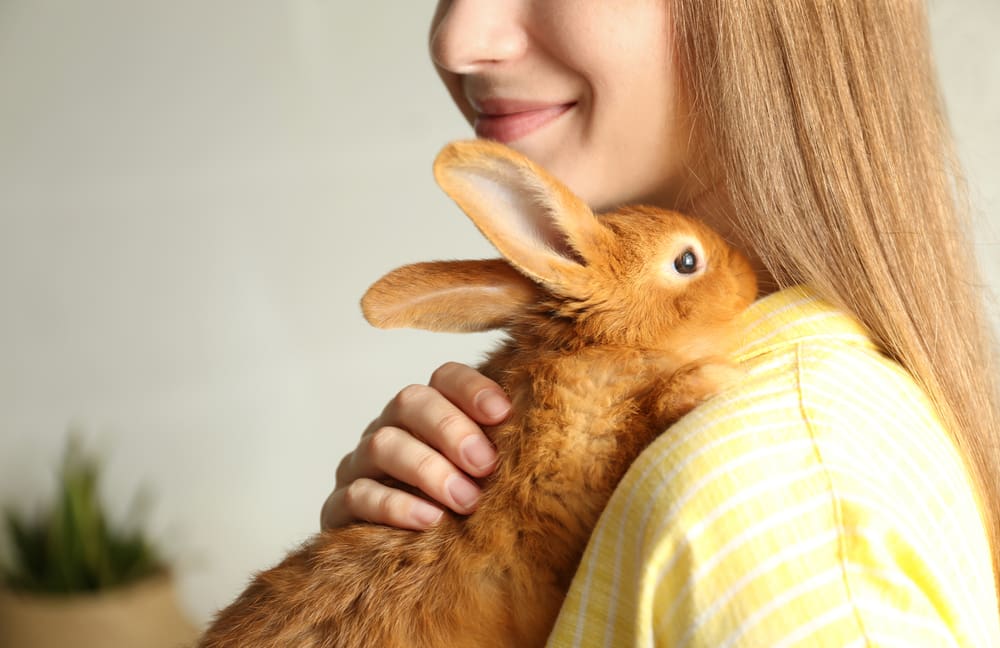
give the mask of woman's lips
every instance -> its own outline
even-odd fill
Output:
[[[554,120],[573,107],[576,103],[554,104],[545,104],[508,100],[485,100],[476,103],[477,115],[474,125],[475,132],[478,137],[494,140],[503,143],[510,143],[527,135]]]

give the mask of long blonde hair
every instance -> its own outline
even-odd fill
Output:
[[[916,0],[672,0],[674,34],[681,88],[690,107],[697,146],[714,174],[723,181],[739,228],[779,285],[808,284],[829,301],[857,315],[888,354],[909,371],[930,396],[967,465],[979,495],[993,551],[994,573],[1000,591],[1000,419],[992,341],[970,236],[964,189],[933,68],[925,8]]]

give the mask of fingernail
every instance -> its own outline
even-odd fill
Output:
[[[478,435],[472,435],[463,440],[459,447],[460,452],[465,461],[475,468],[481,470],[485,470],[494,464],[497,458],[496,451],[486,439]]]
[[[456,502],[462,507],[467,510],[471,509],[475,504],[479,496],[479,491],[475,486],[460,476],[454,475],[446,481],[446,488]]]
[[[411,516],[420,524],[427,527],[432,526],[438,522],[443,514],[443,511],[424,501],[415,501],[411,508]]]
[[[475,401],[478,408],[484,415],[493,420],[499,419],[504,417],[509,413],[510,407],[509,400],[503,395],[493,390],[488,389],[479,393],[476,397]]]

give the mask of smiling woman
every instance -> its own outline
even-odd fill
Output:
[[[479,136],[501,140],[541,164],[597,209],[636,201],[687,212],[718,230],[750,259],[764,292],[746,319],[745,346],[736,353],[747,379],[668,429],[638,460],[607,507],[550,640],[552,645],[760,645],[896,641],[908,645],[947,640],[963,645],[1000,644],[995,568],[1000,568],[1000,415],[992,341],[971,257],[964,195],[932,68],[924,7],[915,2],[733,0],[714,4],[697,0],[524,0],[508,3],[441,0],[432,21],[430,41],[433,63],[455,103]],[[497,385],[467,367],[451,364],[438,369],[427,387],[406,389],[386,407],[338,469],[338,484],[324,506],[324,524],[335,526],[357,518],[422,529],[412,511],[428,512],[428,502],[379,483],[387,475],[414,485],[433,501],[462,514],[475,510],[467,478],[489,476],[497,460],[475,464],[463,451],[485,445],[478,426],[495,424],[502,416],[479,409],[476,398],[501,398]]]
[[[675,202],[694,174],[686,148],[688,131],[678,96],[668,2],[610,2],[551,1],[542,3],[525,2],[487,7],[484,3],[441,2],[432,21],[430,43],[432,59],[450,95],[478,135],[511,143],[555,174],[597,209],[607,208],[625,202]]]

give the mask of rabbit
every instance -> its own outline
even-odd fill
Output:
[[[740,376],[727,356],[738,339],[737,317],[756,297],[756,278],[747,260],[705,225],[679,214],[648,207],[624,207],[597,217],[584,202],[541,168],[502,144],[481,140],[449,144],[433,165],[437,181],[505,259],[417,263],[394,270],[375,283],[361,300],[364,317],[378,328],[411,327],[439,331],[506,330],[507,337],[478,369],[504,387],[513,402],[509,420],[486,430],[500,457],[494,474],[484,480],[478,509],[468,516],[447,513],[432,529],[416,533],[362,522],[318,534],[275,567],[259,574],[237,600],[219,614],[200,642],[202,648],[294,646],[304,648],[535,647],[545,643],[595,523],[616,485],[636,456],[673,422]]]

